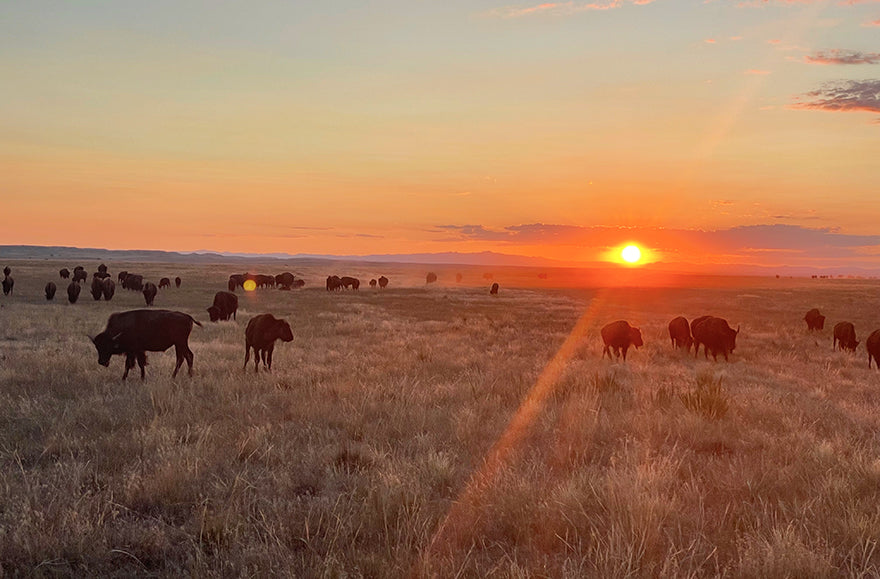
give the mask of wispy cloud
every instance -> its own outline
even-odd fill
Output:
[[[812,64],[829,65],[845,65],[868,64],[880,64],[880,53],[868,53],[852,50],[836,49],[825,51],[821,51],[804,57],[805,62]]]
[[[865,22],[862,26],[867,27],[880,27],[880,18],[875,20]]]
[[[569,1],[563,2],[548,2],[527,6],[510,6],[494,10],[489,14],[503,18],[519,18],[544,14],[555,15],[567,15],[591,11],[601,11],[619,8],[626,4],[645,5],[652,3],[656,0],[604,0],[606,1],[582,2]]]
[[[767,70],[757,69],[749,69],[745,71],[745,74],[750,75],[767,75],[771,74],[771,71]]]
[[[791,106],[798,109],[806,109],[832,111],[838,112],[861,111],[880,113],[880,80],[864,80],[858,81],[846,80],[823,84],[821,88],[807,93],[800,97],[796,97],[794,102]]]

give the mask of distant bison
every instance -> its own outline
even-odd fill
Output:
[[[95,276],[92,281],[90,289],[91,294],[94,300],[97,301],[101,299],[103,295],[103,281],[99,277]]]
[[[117,281],[120,283],[123,283],[129,272],[125,271],[120,271],[117,277]]]
[[[151,282],[147,282],[144,286],[143,293],[146,305],[148,306],[152,306],[154,302],[155,297],[158,292],[157,286]]]
[[[180,277],[178,276],[179,277],[175,277],[174,283],[176,288],[180,288],[182,281]]]
[[[108,278],[103,280],[102,287],[102,292],[103,296],[106,301],[110,301],[115,293],[115,289],[116,285],[112,278]]]
[[[283,290],[290,290],[295,280],[295,276],[289,272],[285,272],[275,276],[275,280],[276,286]]]
[[[369,284],[371,288],[376,288],[378,283],[376,279],[374,278],[372,279],[370,279]]]
[[[872,367],[872,359],[880,370],[880,330],[876,330],[870,334],[866,341],[866,348],[868,353],[869,369]]]
[[[229,276],[228,288],[229,286],[229,291],[234,291],[238,287],[243,287],[244,283],[247,279],[247,274],[233,274]]]
[[[433,272],[429,272],[426,276],[426,284],[430,284],[436,282],[438,278],[437,279],[437,275]]]
[[[258,372],[258,366],[261,358],[265,369],[271,370],[272,356],[276,339],[280,339],[285,342],[293,341],[293,335],[289,323],[282,319],[277,319],[269,313],[256,316],[250,320],[245,331],[246,341],[246,354],[244,364],[245,369],[249,361],[250,349],[253,348],[255,360],[255,372]]]
[[[7,275],[2,281],[2,290],[4,295],[10,295],[13,291],[14,283],[14,279],[10,276]]]
[[[857,341],[854,326],[851,322],[842,321],[836,324],[833,329],[833,348],[836,349],[855,351],[859,341]]]
[[[61,279],[69,279],[70,275],[70,271],[65,268],[61,268],[63,269],[59,270],[59,274]]]
[[[499,285],[496,281],[496,283],[493,283],[490,289],[490,295],[497,295],[499,290]]]
[[[356,278],[348,276],[342,276],[340,280],[342,287],[346,289],[359,290],[360,281]]]
[[[740,329],[734,330],[730,328],[726,319],[711,316],[702,316],[691,322],[691,329],[696,357],[701,343],[704,348],[704,355],[707,360],[710,352],[713,356],[713,360],[717,360],[717,354],[723,354],[725,361],[729,361],[729,354],[733,352],[736,346],[736,338]]]
[[[134,274],[128,273],[123,279],[121,283],[123,288],[134,291],[143,291],[144,285],[143,276],[139,274]]]
[[[378,284],[380,288],[381,289],[382,289],[386,288],[389,282],[389,279],[383,275],[378,278]]]
[[[808,311],[804,317],[809,331],[824,329],[825,316],[820,314],[819,310],[815,308]]]
[[[161,289],[171,286],[171,282],[170,278],[166,277],[162,277],[164,278],[161,278],[158,284],[158,288]]]
[[[342,289],[342,282],[340,278],[336,275],[332,275],[327,277],[326,283],[326,287],[327,291],[336,291]]]
[[[46,300],[49,301],[54,299],[55,294],[57,290],[57,285],[53,282],[48,282],[44,288]]]
[[[126,354],[123,381],[137,360],[143,380],[145,375],[146,351],[162,352],[174,345],[177,359],[172,377],[176,376],[184,360],[188,363],[188,373],[192,377],[193,354],[188,345],[188,338],[194,324],[202,325],[186,313],[165,310],[146,310],[142,309],[112,314],[109,318],[106,329],[92,339],[98,353],[98,363],[107,367],[112,356],[116,354]]]
[[[690,327],[686,318],[679,316],[670,321],[668,325],[668,330],[673,348],[683,348],[688,351],[693,343],[693,339],[691,335]]]
[[[86,281],[87,277],[87,272],[83,269],[75,269],[72,275],[74,276],[72,278],[74,282]]]
[[[77,302],[81,289],[80,285],[72,280],[67,288],[67,291],[69,303],[73,304]]]
[[[212,306],[207,309],[211,321],[214,322],[221,320],[229,320],[231,315],[235,320],[238,304],[238,299],[235,293],[220,291],[215,294]]]
[[[294,288],[300,288],[304,287],[305,283],[304,279],[298,278],[296,279],[295,279],[291,287]]]
[[[5,266],[3,270],[4,277],[8,277],[11,273],[11,269],[9,266]]]
[[[601,334],[604,344],[602,358],[607,354],[611,359],[611,349],[613,349],[615,356],[619,359],[622,349],[623,359],[625,362],[628,349],[632,346],[638,348],[642,346],[643,342],[640,330],[636,327],[632,327],[627,321],[620,320],[605,325],[601,330]]]
[[[106,274],[108,269],[106,265],[102,263],[98,266],[97,271],[98,273],[102,274]]]

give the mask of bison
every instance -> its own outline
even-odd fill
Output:
[[[180,288],[182,281],[180,277],[178,275],[174,280],[175,286],[176,288]]]
[[[693,343],[693,339],[691,335],[690,327],[686,318],[679,316],[670,321],[668,325],[668,330],[673,348],[683,348],[688,351]]]
[[[870,334],[866,341],[866,349],[868,353],[869,369],[872,367],[872,359],[880,370],[880,330],[876,330]]]
[[[269,313],[256,316],[250,320],[245,331],[246,341],[246,352],[244,364],[245,370],[249,361],[250,349],[253,348],[255,360],[255,372],[258,372],[258,366],[261,358],[265,369],[271,370],[272,356],[276,339],[280,339],[285,342],[289,342],[293,340],[292,330],[288,322],[282,319],[277,319]]]
[[[124,280],[125,280],[129,272],[125,271],[121,271],[117,276],[117,280],[120,284],[124,284]],[[122,286],[125,287],[124,285]]]
[[[493,283],[490,289],[490,295],[497,295],[499,290],[499,285],[496,281],[495,283]]]
[[[824,329],[825,316],[820,314],[820,310],[814,308],[809,310],[804,317],[809,331]]]
[[[141,380],[145,378],[146,352],[162,352],[174,345],[177,359],[172,377],[176,376],[184,360],[188,363],[188,373],[192,377],[193,354],[188,345],[188,340],[193,324],[202,325],[191,316],[181,312],[165,310],[150,310],[143,309],[111,314],[108,320],[106,330],[91,339],[98,352],[98,363],[106,367],[114,354],[126,354],[125,368],[123,376],[124,381],[136,360],[140,368]]]
[[[59,270],[59,274],[61,279],[69,279],[70,275],[70,271],[66,268],[61,268],[63,269]]]
[[[73,304],[77,302],[81,289],[80,285],[77,282],[71,281],[67,288],[67,291],[69,303]]]
[[[326,287],[327,291],[336,291],[342,289],[342,283],[340,278],[336,275],[332,275],[327,277],[326,283]]]
[[[155,297],[158,292],[157,286],[151,282],[147,282],[144,286],[143,291],[145,302],[147,306],[152,306],[154,302]]]
[[[46,300],[49,301],[53,300],[57,289],[57,285],[53,282],[48,282],[44,288]]]
[[[247,280],[248,274],[233,274],[229,276],[228,287],[230,292],[234,291],[238,287],[243,287],[245,281]]]
[[[702,316],[691,322],[691,328],[696,358],[701,343],[704,347],[704,355],[707,360],[710,352],[713,356],[713,360],[717,360],[717,354],[723,354],[725,361],[729,361],[729,354],[733,352],[736,346],[736,338],[740,329],[732,330],[725,319],[712,316]]]
[[[170,278],[166,277],[162,277],[164,278],[161,278],[158,285],[158,289],[162,289],[171,286],[171,282]]]
[[[430,272],[426,274],[426,284],[430,284],[436,282],[438,278],[437,279],[437,275],[433,272]]]
[[[143,276],[139,274],[134,274],[128,273],[122,281],[122,287],[129,290],[136,291],[143,291],[144,285]]]
[[[378,283],[376,279],[374,278],[372,279],[370,279],[369,284],[371,288],[376,288]]]
[[[72,279],[75,282],[85,281],[87,278],[87,273],[83,268],[73,270]],[[76,266],[79,267],[81,266]]]
[[[101,278],[94,276],[92,282],[90,289],[91,294],[96,302],[101,299],[103,295],[103,282]]]
[[[102,287],[102,292],[103,296],[106,301],[110,301],[115,293],[115,289],[116,285],[112,278],[108,278],[103,280]]]
[[[378,280],[378,284],[380,289],[382,289],[386,288],[389,282],[388,278],[383,275],[383,276],[379,277]]]
[[[359,290],[360,281],[356,278],[348,276],[343,276],[340,280],[342,287],[346,289]]]
[[[13,291],[14,283],[14,279],[10,276],[6,276],[2,281],[2,290],[4,295],[10,295]]]
[[[859,341],[857,341],[854,326],[851,322],[844,321],[836,324],[833,329],[833,348],[836,349],[855,351]]]
[[[613,349],[616,357],[619,358],[622,350],[623,356],[625,362],[628,349],[632,346],[638,348],[643,345],[642,337],[639,328],[633,327],[626,321],[620,320],[605,325],[601,330],[601,334],[604,344],[602,358],[607,353],[610,360],[611,357],[611,349]]]
[[[9,266],[5,266],[3,270],[4,277],[8,277],[11,273],[11,269]]]
[[[98,273],[102,274],[106,274],[108,269],[106,265],[102,263],[102,264],[99,265],[97,269]]]
[[[231,315],[235,320],[238,304],[238,298],[234,293],[221,291],[215,294],[212,306],[207,309],[211,321],[215,322],[219,320],[229,320]]]
[[[295,280],[295,276],[289,272],[285,272],[275,276],[275,281],[276,285],[279,289],[286,290],[290,290]]]

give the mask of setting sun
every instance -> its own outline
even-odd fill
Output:
[[[621,252],[621,258],[625,261],[629,263],[636,263],[640,260],[641,256],[641,251],[637,246],[633,245],[627,245]]]

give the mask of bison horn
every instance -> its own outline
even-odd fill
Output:
[[[740,330],[740,326],[738,325],[736,332],[736,334],[738,334]]]
[[[121,338],[122,332],[120,332],[112,336],[111,340],[115,342],[116,341],[117,341],[120,336]]]

